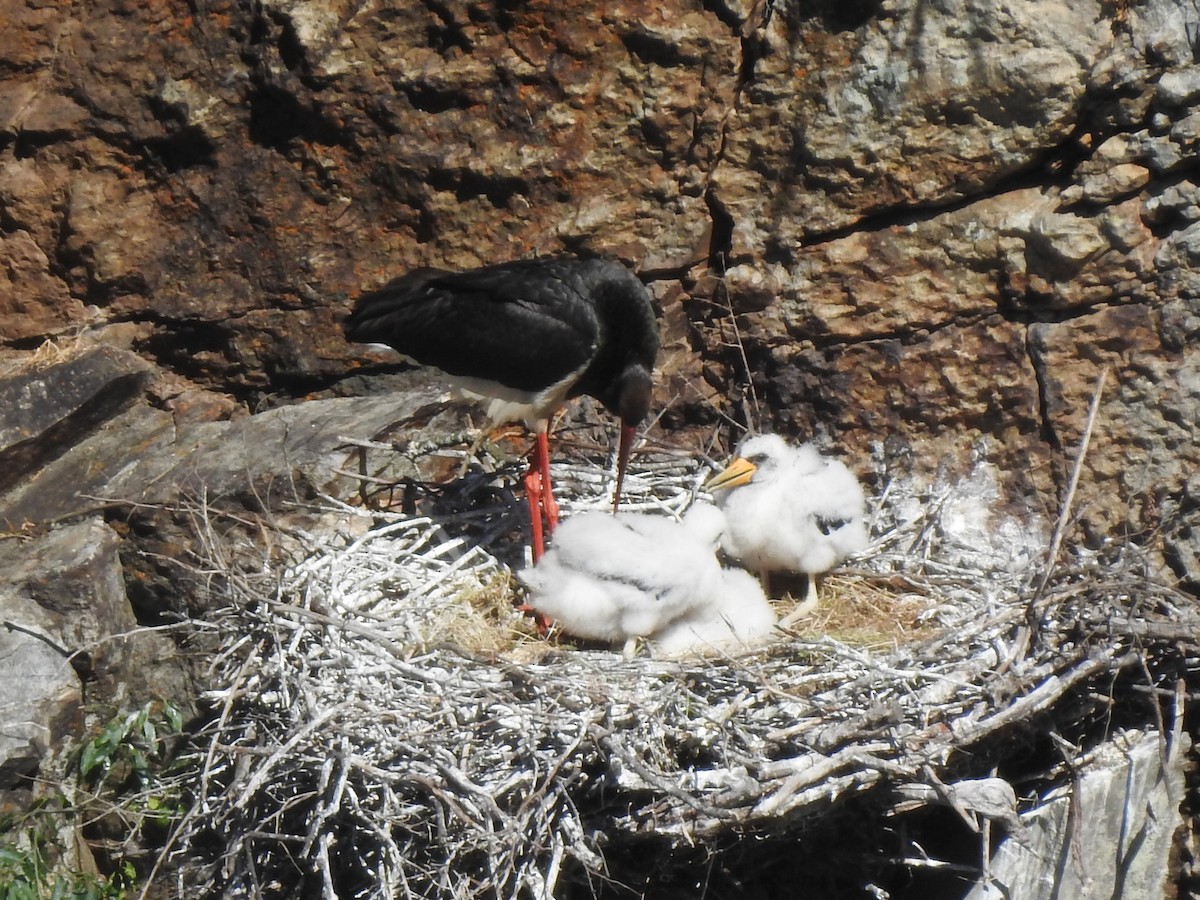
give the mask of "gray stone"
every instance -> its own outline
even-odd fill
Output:
[[[5,621],[0,627],[0,790],[30,787],[29,779],[36,774],[43,756],[68,732],[80,726],[82,693],[80,683],[63,650],[34,633],[18,630],[29,626],[9,618],[9,610],[0,612]]]
[[[174,440],[132,460],[130,466],[119,471],[106,487],[109,496],[140,503],[175,503],[183,497],[217,499],[257,495],[251,506],[273,507],[276,503],[309,498],[317,491],[342,496],[352,493],[357,481],[347,471],[356,452],[345,440],[371,438],[393,422],[405,419],[443,393],[439,388],[408,393],[359,398],[336,398],[283,407],[230,422],[202,423],[176,435]]]
[[[1194,515],[1189,515],[1188,511],[1200,508],[1200,472],[1193,472],[1181,489],[1159,492],[1163,495],[1158,498],[1164,510],[1164,520],[1169,523],[1163,530],[1164,557],[1178,578],[1189,585],[1200,585],[1200,527],[1196,527]],[[1200,372],[1192,372],[1193,389],[1200,394]],[[1193,317],[1191,325],[1195,332],[1200,332],[1200,318]]]
[[[1184,66],[1194,62],[1194,46],[1200,23],[1200,12],[1193,5],[1172,0],[1146,0],[1128,7],[1128,28],[1139,58],[1161,65]]]
[[[1144,204],[1143,215],[1146,221],[1152,224],[1166,224],[1174,217],[1178,217],[1188,222],[1193,222],[1200,219],[1200,186],[1191,181],[1183,181],[1176,184],[1170,185],[1149,197]]]
[[[427,389],[365,398],[338,398],[282,407],[231,421],[204,422],[177,429],[172,414],[140,402],[109,418],[29,476],[0,499],[0,519],[11,531],[132,504],[168,504],[232,501],[249,508],[270,507],[327,492],[346,496],[357,485],[352,476],[341,474],[357,451],[344,444],[343,438],[369,438],[445,393],[440,389]]]
[[[110,505],[108,486],[113,479],[146,455],[155,453],[170,445],[174,435],[173,419],[169,413],[139,402],[101,423],[95,430],[80,436],[67,450],[38,468],[0,497],[0,526],[9,531],[26,530],[101,511]]]
[[[1174,69],[1163,74],[1158,83],[1156,97],[1160,103],[1179,107],[1193,106],[1200,97],[1200,66],[1192,66]]]
[[[44,636],[84,678],[86,699],[118,707],[162,697],[186,707],[189,689],[171,639],[139,626],[127,597],[119,555],[120,537],[100,520],[90,520],[54,530],[33,540],[0,542],[0,615],[24,629]]]
[[[1166,136],[1147,136],[1143,142],[1142,157],[1146,164],[1156,172],[1163,173],[1172,171],[1180,167],[1185,161],[1184,152],[1178,144]]]
[[[1185,825],[1179,809],[1183,794],[1183,763],[1186,747],[1175,746],[1167,759],[1158,734],[1133,732],[1116,736],[1080,773],[1074,785],[1057,790],[1021,817],[1022,834],[1006,836],[992,858],[989,871],[967,896],[967,900],[1014,898],[1028,900],[1154,900],[1173,895],[1169,865],[1175,831]]]
[[[1164,345],[1177,352],[1200,340],[1200,291],[1182,295],[1181,297],[1162,306],[1160,321],[1160,332]]]
[[[1200,140],[1200,112],[1195,112],[1174,122],[1171,129],[1170,135],[1173,142],[1180,146],[1181,152],[1185,154],[1194,153]]]
[[[1193,223],[1187,227],[1170,235],[1163,243],[1155,257],[1155,264],[1163,270],[1200,268],[1200,223]]]
[[[131,404],[144,387],[151,367],[136,355],[107,348],[100,348],[80,357],[44,370],[34,369],[0,381],[0,491],[4,490],[76,444],[105,421]]]

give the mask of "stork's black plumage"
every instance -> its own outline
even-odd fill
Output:
[[[344,327],[350,341],[386,344],[418,363],[438,368],[464,388],[495,399],[491,416],[498,420],[523,420],[539,434],[534,466],[527,480],[533,509],[535,554],[540,555],[540,503],[553,529],[557,514],[549,488],[548,456],[545,433],[551,414],[567,400],[586,394],[596,398],[622,421],[622,437],[618,463],[617,502],[634,429],[648,415],[654,362],[659,346],[658,328],[646,288],[627,268],[613,261],[556,258],[503,263],[463,272],[419,268],[359,297]]]

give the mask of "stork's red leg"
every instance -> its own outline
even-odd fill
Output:
[[[544,555],[544,544],[542,514],[544,495],[541,472],[536,449],[535,458],[531,460],[530,466],[523,479],[529,505],[531,529],[531,547],[533,563],[536,565]],[[517,608],[532,613],[539,633],[545,635],[550,631],[551,620],[546,616],[531,609],[526,605]]]
[[[541,476],[536,467],[536,461],[532,461],[529,469],[523,477],[523,482],[529,507],[531,531],[531,546],[533,563],[537,564],[544,554],[544,545],[542,515],[542,491]]]
[[[553,494],[549,464],[550,460],[547,431],[542,431],[537,434],[537,443],[536,456],[538,460],[542,488],[541,501],[546,519],[547,533],[552,534],[558,523],[559,515],[559,509]]]

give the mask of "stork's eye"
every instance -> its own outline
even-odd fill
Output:
[[[760,452],[748,457],[748,460],[756,465],[760,465],[768,460],[768,454]]]

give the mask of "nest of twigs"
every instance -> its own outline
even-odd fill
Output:
[[[825,620],[734,655],[678,660],[639,658],[540,639],[513,608],[516,588],[487,542],[508,543],[522,508],[493,479],[486,503],[445,518],[332,507],[338,526],[318,534],[287,534],[287,563],[227,569],[213,584],[227,602],[203,624],[225,636],[211,669],[211,721],[195,738],[194,809],[174,833],[167,858],[184,861],[185,896],[322,897],[554,897],[612,895],[700,896],[698,885],[746,883],[764,848],[786,846],[818,881],[823,829],[863,836],[904,798],[1010,823],[1018,810],[1011,792],[990,808],[954,796],[954,785],[1000,774],[1026,787],[1057,777],[1069,760],[1035,750],[1049,722],[1080,753],[1122,721],[1151,723],[1179,680],[1195,680],[1199,618],[1189,598],[1147,580],[1132,550],[1112,559],[1019,570],[973,563],[939,526],[940,496],[906,496],[894,483],[875,513],[873,546],[823,586]],[[627,487],[628,507],[677,515],[691,502],[706,472],[700,460],[665,456],[642,461]],[[610,469],[582,464],[555,468],[565,512],[606,504]],[[880,874],[865,865],[836,875],[865,887]]]

